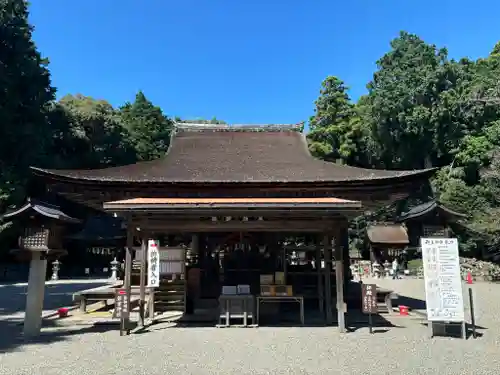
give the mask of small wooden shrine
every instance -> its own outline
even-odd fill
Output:
[[[446,237],[450,236],[450,226],[467,217],[467,215],[461,214],[446,207],[437,200],[431,200],[431,201],[418,205],[412,208],[398,217],[396,221],[405,225],[408,232],[410,247],[415,248],[420,247],[420,237]]]
[[[144,303],[147,248],[148,239],[159,239],[161,283],[155,298],[164,305],[189,306],[182,298],[190,298],[184,286],[191,281],[190,290],[199,291],[198,299],[220,293],[237,283],[249,284],[251,293],[258,293],[265,282],[262,276],[284,272],[285,281],[279,276],[280,281],[305,295],[311,292],[327,323],[332,323],[335,308],[340,331],[345,329],[345,293],[349,294],[349,252],[347,228],[349,219],[358,215],[361,209],[377,208],[404,197],[427,182],[435,169],[407,171],[373,170],[346,166],[315,159],[309,152],[305,135],[300,132],[302,125],[242,125],[176,124],[169,150],[163,158],[131,165],[94,170],[52,170],[32,168],[33,174],[53,191],[71,200],[123,217],[127,227],[126,268],[125,287],[129,288],[133,258],[140,264],[141,307]],[[169,248],[181,249],[190,265],[172,273]],[[287,239],[308,236],[300,245]],[[135,247],[135,241],[143,242],[140,248]]]
[[[386,223],[382,224],[372,225],[367,228],[367,237],[370,250],[370,261],[381,264],[392,261],[394,257],[399,256],[402,251],[409,245],[409,239],[405,226],[398,224],[390,224]]]

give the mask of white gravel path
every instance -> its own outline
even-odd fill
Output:
[[[500,320],[488,306],[499,307],[500,285],[475,284],[481,313],[478,323],[486,328],[481,338],[465,340],[449,338],[428,338],[426,329],[417,316],[405,317],[394,316],[390,321],[399,327],[387,328],[387,331],[369,335],[367,327],[348,334],[340,335],[335,327],[308,327],[228,329],[204,328],[171,328],[166,324],[159,324],[150,328],[150,332],[121,337],[116,330],[92,332],[85,326],[46,329],[42,343],[16,343],[0,338],[0,350],[7,351],[0,355],[0,374],[80,375],[97,374],[103,375],[120,374],[181,374],[185,375],[266,374],[386,374],[495,375],[500,373]],[[401,293],[412,294],[416,299],[422,291],[424,283],[420,280],[399,280],[394,282],[388,281],[386,286],[395,285],[395,289]]]

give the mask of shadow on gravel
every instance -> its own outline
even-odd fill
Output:
[[[247,327],[242,327],[242,319],[231,319],[231,327],[220,327],[220,329],[227,328],[247,328],[249,329],[261,327],[284,328],[297,327],[295,328],[326,327],[324,320],[312,314],[309,317],[306,313],[306,320],[303,326],[296,319],[292,320],[285,316],[283,320],[279,320],[279,315],[273,319],[269,317],[260,320],[259,326],[253,325],[251,320],[249,319]],[[134,334],[142,334],[179,328],[183,329],[187,328],[192,329],[215,328],[218,322],[216,320],[194,321],[181,320],[177,321],[160,320],[155,323],[135,332]],[[346,324],[348,332],[354,332],[360,329],[368,329],[369,325],[368,315],[362,314],[361,311],[353,310],[349,310],[346,314]],[[403,326],[394,324],[385,318],[386,315],[374,314],[372,318],[374,333],[385,333],[394,328],[406,328]],[[336,329],[338,324],[335,322],[329,327]],[[336,318],[337,314],[334,310],[334,317]]]
[[[50,344],[55,342],[67,340],[71,336],[81,335],[89,333],[102,333],[112,330],[116,330],[116,326],[108,325],[102,325],[84,326],[80,328],[74,327],[66,327],[58,324],[52,320],[44,320],[41,336],[34,338],[25,338],[22,333],[23,327],[16,321],[0,321],[0,354],[20,350],[25,346],[35,344]],[[57,328],[57,329],[49,331],[43,330],[47,328]]]
[[[105,283],[93,283],[81,281],[64,284],[47,284],[45,287],[44,306],[44,310],[55,310],[60,307],[66,306],[70,306],[74,303],[72,299],[74,293],[91,288],[95,288],[106,285]],[[24,311],[26,302],[27,285],[4,284],[0,286],[0,315],[8,315]]]
[[[397,305],[395,304],[396,308],[398,304],[399,305],[402,305],[407,306],[412,310],[425,310],[426,308],[426,302],[423,300],[401,295],[400,294],[397,300]]]
[[[443,334],[435,334],[435,337],[443,337],[462,338],[461,325],[460,323],[453,323],[446,326],[446,332]],[[484,331],[488,329],[484,327],[476,325],[475,327],[476,331],[475,334],[475,338],[480,338],[484,336]],[[472,324],[466,323],[466,338],[468,339],[473,338],[473,329]],[[429,322],[423,322],[420,324],[428,328]]]

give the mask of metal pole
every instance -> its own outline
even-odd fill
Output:
[[[472,327],[472,334],[474,339],[477,337],[476,334],[475,313],[474,310],[473,296],[473,293],[472,288],[469,288],[468,291],[469,295],[470,307],[471,323]],[[464,326],[466,326],[465,323]]]

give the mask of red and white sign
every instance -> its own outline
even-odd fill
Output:
[[[160,258],[158,245],[157,241],[153,240],[148,240],[148,278],[147,287],[159,287],[160,283]]]

